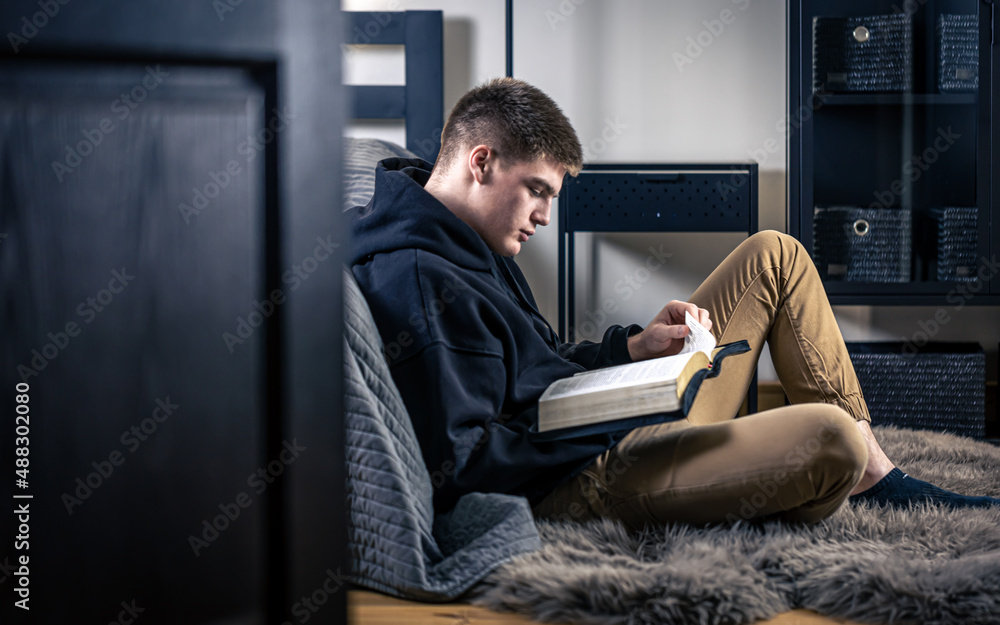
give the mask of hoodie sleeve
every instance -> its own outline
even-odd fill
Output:
[[[558,346],[559,355],[590,370],[611,366],[632,363],[627,346],[627,338],[642,331],[642,326],[633,324],[626,327],[614,325],[607,329],[600,343],[585,340],[578,343],[563,343]]]
[[[425,428],[426,432],[417,432],[418,438],[430,433],[436,423],[447,422],[449,440],[428,440],[429,456],[443,456],[442,450],[453,446],[465,437],[469,431],[485,425],[490,416],[500,414],[503,403],[506,377],[502,356],[459,349],[438,341],[428,346],[417,355],[393,367],[393,376],[404,397],[422,397],[420,412],[413,415],[415,429]],[[428,466],[432,473],[435,467]]]
[[[501,490],[513,480],[508,470],[517,463],[510,447],[491,434],[499,427],[507,425],[501,413],[504,402],[506,377],[503,359],[498,355],[458,349],[438,341],[428,346],[417,355],[393,367],[393,376],[404,398],[421,397],[419,408],[411,409],[411,418],[433,486],[435,508],[440,511],[450,509],[462,493],[474,490]]]
[[[536,502],[563,479],[579,470],[613,443],[613,435],[601,434],[570,441],[536,442],[529,434],[530,426],[537,421],[537,404],[505,405],[505,386],[508,380],[504,361],[499,355],[456,348],[437,341],[427,346],[416,356],[394,366],[392,371],[403,397],[420,396],[419,409],[411,411],[411,418],[431,480],[435,510],[440,513],[451,509],[462,495],[469,492],[517,492]]]

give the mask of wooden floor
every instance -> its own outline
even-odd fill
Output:
[[[537,622],[518,615],[497,613],[483,608],[462,604],[425,604],[406,601],[368,591],[355,590],[348,593],[349,625],[537,625]],[[756,625],[857,625],[849,621],[826,618],[805,610],[794,610],[765,621],[759,621]]]

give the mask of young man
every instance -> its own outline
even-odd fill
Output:
[[[864,500],[900,504],[934,498],[963,506],[984,506],[1000,501],[956,495],[904,475],[887,459],[872,434],[867,409],[842,338],[811,259],[795,239],[773,231],[756,234],[739,246],[686,302],[670,301],[645,328],[611,326],[600,343],[563,344],[538,311],[525,279],[512,259],[538,227],[547,225],[565,173],[576,176],[582,165],[581,146],[569,121],[548,96],[522,81],[499,78],[471,91],[456,104],[442,133],[442,150],[435,166],[419,160],[389,159],[378,164],[374,199],[353,213],[353,269],[387,347],[390,369],[407,407],[435,488],[435,507],[443,513],[468,491],[500,492],[526,496],[539,517],[619,519],[631,527],[679,521],[699,524],[774,516],[812,523],[832,513],[852,494]],[[686,421],[553,442],[536,441],[528,430],[537,420],[537,400],[551,382],[581,371],[677,353],[688,330],[683,323],[685,310],[700,320],[720,342],[748,339],[753,354],[729,358],[719,377],[705,382]],[[735,419],[765,340],[785,391],[794,405]]]

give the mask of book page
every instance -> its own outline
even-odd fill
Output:
[[[684,346],[679,354],[634,363],[578,373],[571,377],[556,381],[543,394],[539,401],[545,401],[642,384],[649,384],[673,382],[680,375],[693,353],[702,352],[711,360],[711,352],[716,346],[716,341],[709,331],[703,326],[689,313],[685,311],[685,321],[690,330],[684,341]]]
[[[711,352],[716,346],[716,341],[710,331],[698,322],[689,312],[685,312],[685,322],[691,331],[685,338],[684,346],[678,354],[683,354],[701,351],[706,353],[711,359]]]
[[[672,382],[683,369],[691,356],[679,354],[665,357],[581,373],[558,381],[552,384],[541,397],[542,401],[592,392],[632,386],[638,383]]]

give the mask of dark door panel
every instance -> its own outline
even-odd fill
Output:
[[[29,556],[30,613],[14,607],[16,576],[1,580],[4,622],[113,622],[122,615],[150,623],[276,623],[289,618],[295,598],[313,592],[328,570],[345,571],[340,411],[340,247],[339,154],[340,114],[338,10],[321,1],[284,4],[245,2],[52,3],[44,21],[39,2],[3,3],[0,26],[16,35],[0,53],[0,427],[3,499],[30,507],[30,548],[14,547],[18,526],[8,513],[0,522],[0,564]],[[330,234],[336,243],[324,270],[293,286],[281,275]],[[30,385],[29,445],[15,442],[15,390],[18,383]],[[314,616],[314,622],[341,622],[345,599],[339,592]],[[28,447],[30,464],[24,489],[13,476],[17,446]],[[307,535],[292,528],[324,529],[323,535]],[[40,25],[31,37],[24,17]]]

